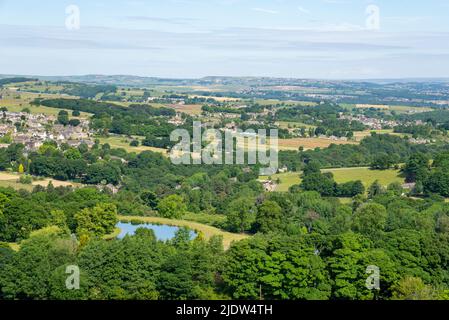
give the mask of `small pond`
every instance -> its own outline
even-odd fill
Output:
[[[121,230],[121,231],[117,238],[122,239],[127,235],[134,235],[136,230],[140,228],[144,228],[153,230],[157,239],[161,241],[166,241],[174,238],[176,233],[180,228],[175,226],[164,225],[148,224],[133,224],[129,222],[120,222],[115,226]],[[191,231],[191,237],[193,240],[196,236],[196,233],[193,231]]]

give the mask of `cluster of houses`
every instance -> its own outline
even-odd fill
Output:
[[[371,118],[364,115],[355,115],[357,116],[349,115],[345,115],[342,113],[340,113],[340,119],[343,119],[351,121],[357,121],[368,127],[369,129],[374,130],[380,130],[386,128],[386,127],[391,128],[398,126],[399,124],[397,121],[381,119],[379,118]]]
[[[11,137],[12,142],[23,144],[28,151],[35,151],[46,141],[52,140],[60,144],[66,143],[72,147],[76,147],[83,143],[87,144],[90,147],[94,145],[92,137],[92,133],[89,128],[89,121],[80,119],[80,124],[76,126],[56,124],[56,117],[39,114],[30,114],[23,112],[3,112],[0,116],[0,137],[9,136]]]
[[[168,120],[167,122],[174,125],[179,126],[183,125],[185,123],[185,119],[183,119],[182,115],[178,111],[175,116]]]

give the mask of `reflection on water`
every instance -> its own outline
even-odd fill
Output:
[[[121,230],[120,234],[118,235],[118,239],[123,239],[127,235],[134,235],[136,230],[140,228],[144,228],[153,230],[157,239],[163,241],[172,239],[180,228],[175,226],[162,225],[148,224],[135,224],[130,223],[120,222],[115,226]],[[191,231],[191,236],[192,240],[196,236],[195,232]]]

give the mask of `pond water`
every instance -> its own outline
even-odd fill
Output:
[[[144,224],[135,224],[123,222],[120,222],[115,226],[121,230],[121,231],[117,238],[122,239],[127,235],[134,235],[137,229],[142,228],[150,229],[154,231],[155,235],[158,240],[165,241],[169,240],[175,237],[176,232],[180,229],[179,227],[166,225]],[[191,238],[194,239],[196,235],[195,231],[191,231]]]

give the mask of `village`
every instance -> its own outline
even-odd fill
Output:
[[[6,108],[1,108],[4,110],[0,114],[0,136],[2,140],[2,147],[5,147],[11,143],[23,144],[26,151],[30,152],[38,150],[46,141],[55,141],[58,145],[67,144],[72,147],[77,147],[82,144],[86,144],[90,147],[94,145],[93,137],[93,133],[89,128],[89,121],[85,119],[79,119],[79,124],[76,126],[59,124],[56,116],[40,114],[32,114],[25,112],[12,112],[6,111]]]

